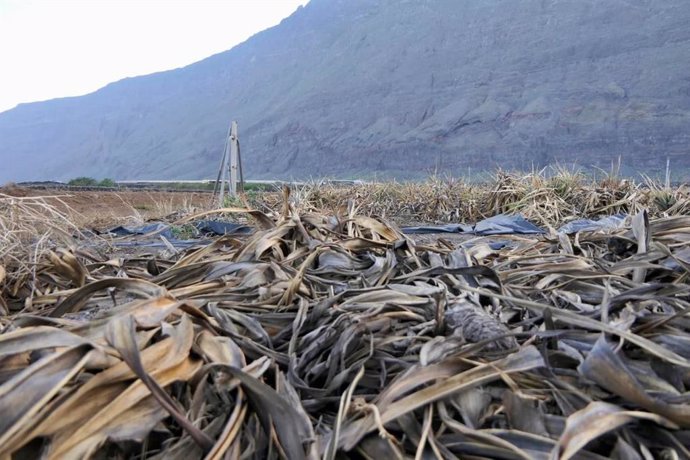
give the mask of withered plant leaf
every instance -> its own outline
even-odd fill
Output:
[[[311,427],[307,425],[306,421],[290,403],[273,389],[265,384],[247,374],[240,369],[228,366],[218,367],[232,375],[240,381],[250,401],[254,406],[266,432],[275,431],[279,442],[288,459],[307,459],[305,449],[313,440]]]
[[[203,450],[209,450],[215,443],[206,435],[192,424],[178,408],[172,399],[146,370],[142,362],[136,342],[134,318],[128,315],[113,320],[110,324],[107,333],[107,337],[109,344],[118,350],[123,359],[146,386],[158,402],[195,441]],[[189,324],[187,319],[183,316],[181,328],[192,328],[184,324]]]
[[[615,405],[599,401],[591,403],[585,408],[568,417],[565,429],[557,445],[552,454],[552,459],[568,460],[591,441],[606,433],[613,431],[628,423],[637,420],[649,420],[675,430],[677,426],[661,416],[647,412],[639,411],[627,411]]]
[[[678,403],[668,403],[647,393],[633,374],[613,351],[603,336],[597,342],[585,360],[579,367],[579,371],[586,377],[616,395],[642,408],[664,417],[685,428],[690,427],[690,404]]]
[[[3,415],[0,419],[0,454],[12,437],[21,427],[22,421],[28,419],[61,390],[64,385],[80,371],[87,360],[91,347],[87,345],[81,345],[66,350],[54,356],[48,356],[36,362],[11,379],[0,386],[0,411]]]
[[[166,294],[166,290],[162,287],[144,280],[134,279],[112,278],[107,278],[89,284],[79,289],[73,293],[57,306],[53,310],[49,315],[53,317],[60,317],[67,313],[72,313],[79,310],[89,299],[94,293],[110,288],[126,289],[128,293],[149,298],[162,296]]]

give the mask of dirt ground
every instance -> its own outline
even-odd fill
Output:
[[[77,225],[87,228],[102,229],[126,223],[138,223],[153,219],[160,219],[180,213],[186,214],[207,209],[211,201],[212,193],[194,192],[127,191],[76,191],[33,189],[14,186],[0,187],[0,194],[18,197],[46,197],[46,200],[68,214]]]

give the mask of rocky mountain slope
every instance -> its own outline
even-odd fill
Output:
[[[230,119],[238,119],[245,174],[250,178],[361,177],[414,177],[434,171],[462,174],[498,166],[532,168],[555,162],[607,168],[619,155],[628,170],[653,171],[664,167],[669,156],[675,171],[690,169],[690,9],[685,0],[314,0],[284,21],[228,51],[180,69],[119,81],[86,96],[21,105],[0,115],[0,182],[12,180],[65,179],[81,175],[122,179],[195,179],[215,176]]]

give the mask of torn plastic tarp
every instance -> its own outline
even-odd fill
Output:
[[[154,232],[163,236],[169,239],[173,238],[173,235],[169,225],[160,222],[156,222],[136,227],[131,227],[119,226],[109,230],[106,232],[117,236],[140,235],[150,234]]]
[[[488,235],[509,234],[542,234],[546,232],[543,229],[528,221],[521,215],[507,215],[502,214],[480,221],[473,227],[469,225],[461,224],[453,224],[438,226],[428,226],[406,227],[402,228],[402,232],[406,234],[447,233],[472,233],[484,236]]]
[[[520,215],[499,215],[481,221],[474,226],[463,224],[449,224],[438,226],[423,226],[405,227],[401,230],[407,234],[452,233],[474,233],[480,235],[513,234],[542,234],[543,230],[525,219]],[[194,227],[200,232],[206,234],[224,235],[229,234],[247,235],[254,231],[253,227],[238,223],[206,220],[193,222]],[[144,235],[152,233],[159,234],[171,241],[175,240],[170,226],[160,222],[156,222],[137,227],[131,227],[119,226],[108,231],[115,236]]]
[[[448,224],[450,225],[434,226],[418,226],[406,227],[402,228],[402,232],[406,234],[418,234],[441,233],[469,233],[473,231],[473,227],[469,225],[461,224]]]
[[[543,229],[528,221],[521,215],[507,215],[502,214],[483,220],[477,223],[474,228],[474,232],[479,235],[515,234],[542,234],[546,232]]]
[[[450,224],[435,226],[419,226],[403,227],[402,232],[406,234],[465,233],[471,233],[482,236],[508,234],[542,234],[546,231],[519,215],[509,215],[501,214],[480,221],[474,226],[463,224]],[[604,217],[596,221],[587,219],[576,220],[562,226],[558,231],[562,233],[570,234],[582,231],[593,231],[605,229],[614,229],[622,226],[627,216],[622,213],[610,216]],[[253,227],[238,223],[204,220],[193,222],[194,227],[200,232],[206,234],[223,235],[230,234],[247,235],[254,231]],[[109,233],[119,236],[136,235],[145,235],[151,233],[159,234],[171,241],[175,240],[169,225],[158,222],[138,227],[128,227],[120,226],[110,230]]]
[[[254,232],[253,228],[246,225],[228,222],[205,220],[195,221],[192,225],[200,232],[206,234],[224,235],[229,234],[240,234],[244,235]],[[152,234],[165,236],[164,237],[169,240],[175,239],[170,225],[160,222],[156,222],[138,226],[119,226],[107,231],[115,236],[143,235]]]
[[[169,246],[160,240],[158,236],[163,236],[171,246],[178,248],[187,248],[198,245],[209,244],[212,240],[204,239],[195,239],[183,240],[177,239],[174,235],[170,225],[160,222],[156,222],[136,227],[134,226],[129,227],[121,226],[111,229],[107,232],[115,236],[150,235],[155,239],[146,241],[118,241],[113,243],[114,246],[121,247],[134,247],[165,248]],[[240,224],[227,222],[203,220],[194,222],[193,225],[200,233],[208,235],[211,234],[217,235],[236,234],[247,235],[255,230],[251,227]]]
[[[117,241],[112,243],[113,246],[118,247],[135,247],[158,248],[166,248],[169,246],[163,242],[159,240],[137,241]],[[174,247],[177,248],[185,249],[196,246],[204,246],[209,244],[213,241],[202,239],[186,240],[168,239],[166,238],[169,244]]]
[[[194,227],[202,233],[219,235],[234,234],[238,234],[245,235],[253,232],[254,228],[246,225],[235,223],[218,221],[205,220],[193,222]]]
[[[596,221],[589,219],[583,219],[572,221],[562,226],[558,230],[559,233],[571,234],[583,231],[592,231],[613,229],[620,228],[624,223],[627,215],[623,214],[614,215],[603,217]]]

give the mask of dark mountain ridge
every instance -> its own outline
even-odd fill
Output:
[[[629,171],[659,171],[670,156],[675,171],[690,170],[690,19],[690,3],[686,0],[314,0],[278,24],[232,49],[183,68],[119,81],[85,96],[21,105],[0,115],[0,182],[15,180],[66,179],[81,175],[122,179],[190,179],[214,177],[230,119],[239,120],[245,175],[250,178],[361,177],[416,177],[434,170],[454,174],[484,169],[541,167],[555,162],[607,168],[619,155]]]

